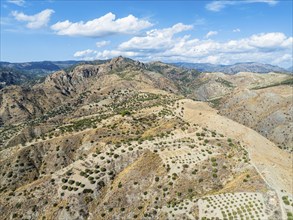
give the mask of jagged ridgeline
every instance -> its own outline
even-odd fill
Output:
[[[155,62],[146,64],[126,58],[119,57],[110,60],[81,63],[50,74],[43,81],[34,83],[30,86],[7,86],[0,90],[0,167],[0,219],[211,219],[216,217],[220,219],[281,219],[290,214],[292,203],[292,196],[289,146],[292,128],[287,122],[293,105],[289,101],[292,84],[289,75],[272,73],[268,74],[241,73],[234,75],[227,75],[219,73],[204,73],[159,62]],[[275,122],[276,117],[284,119]],[[257,109],[256,104],[261,105],[261,109]],[[262,109],[270,108],[270,113]],[[282,108],[276,108],[281,104]]]

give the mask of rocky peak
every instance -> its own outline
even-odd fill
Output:
[[[128,68],[130,68],[134,70],[143,69],[145,69],[145,64],[141,62],[132,60],[132,59],[127,58],[120,56],[119,56],[112,59],[111,59],[109,63],[106,63],[106,65],[109,65],[112,70],[119,70],[123,68],[123,69]]]

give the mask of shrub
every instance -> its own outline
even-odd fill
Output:
[[[128,116],[131,115],[130,111],[126,110],[124,110],[119,113],[124,117],[124,116]]]
[[[84,188],[83,193],[93,193],[93,190],[91,189],[85,189]]]
[[[217,166],[218,165],[215,161],[214,163],[213,161],[212,166]]]
[[[195,174],[199,171],[196,169],[192,171],[192,174]]]
[[[62,188],[62,190],[66,190],[68,187],[65,185],[63,185]]]
[[[75,183],[75,181],[73,180],[69,180],[68,183],[71,184],[71,185]]]

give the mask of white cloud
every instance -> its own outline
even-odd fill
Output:
[[[25,3],[25,1],[23,0],[8,0],[7,2],[20,6],[23,6]]]
[[[93,57],[93,54],[94,56],[97,52],[93,50],[87,49],[88,50],[78,51],[74,54],[74,57],[80,58],[80,57],[84,58],[85,57]]]
[[[153,24],[146,20],[136,18],[135,16],[131,15],[122,18],[116,19],[116,15],[111,12],[99,18],[85,22],[81,21],[79,22],[73,23],[67,20],[66,21],[58,22],[50,27],[59,35],[76,36],[95,37],[99,37],[111,35],[116,34],[134,34],[144,29],[151,27]]]
[[[278,64],[282,63],[287,63],[291,65],[291,67],[293,62],[293,58],[292,54],[285,54],[282,56],[278,57],[274,60],[273,60],[272,64],[280,65]]]
[[[96,45],[98,48],[103,47],[110,44],[110,41],[98,41],[100,42],[96,42]]]
[[[278,33],[278,32],[276,33],[271,33],[255,35],[251,36],[249,43],[249,45],[250,45],[256,48],[263,48],[272,49],[286,47],[290,47],[290,43],[292,46],[292,36],[291,38],[287,38],[283,33]]]
[[[108,59],[119,56],[130,57],[135,57],[139,55],[139,53],[130,51],[126,51],[112,50],[105,50],[101,52],[97,52],[97,54],[95,58],[96,59]]]
[[[216,35],[219,33],[216,31],[209,31],[206,35],[205,37],[208,38],[212,36]]]
[[[12,14],[16,20],[20,21],[27,22],[26,28],[27,27],[31,29],[36,29],[41,28],[47,26],[48,23],[52,14],[54,13],[54,10],[50,9],[46,9],[42,11],[41,12],[34,15],[27,15],[21,12],[13,11]]]
[[[236,2],[228,1],[214,1],[212,2],[207,4],[206,7],[207,10],[212,11],[218,12],[219,11],[226,7],[228,5],[232,5],[236,4]]]
[[[78,51],[73,56],[82,60],[87,60],[104,59],[108,59],[113,57],[122,56],[129,57],[133,57],[138,55],[138,53],[134,52],[123,51],[115,50],[105,50],[101,52],[95,51],[96,50],[86,49],[88,50]]]
[[[265,3],[271,6],[273,6],[277,4],[278,2],[278,0],[220,0],[218,1],[214,1],[206,5],[206,9],[212,11],[216,12],[220,11],[226,7],[226,6],[233,5],[247,4],[252,3]]]
[[[120,43],[119,49],[122,50],[131,50],[150,51],[154,51],[158,50],[167,49],[174,46],[173,45],[174,41],[173,36],[178,33],[192,29],[192,25],[185,25],[181,23],[177,23],[179,24],[176,24],[170,28],[161,29],[161,30],[154,29],[150,31],[146,32],[146,36],[138,37],[134,37],[132,38],[128,41],[121,44]]]
[[[88,52],[85,56],[88,59],[107,59],[121,55],[124,56],[145,61],[159,60],[167,62],[176,62],[180,61],[205,63],[206,62],[220,64],[231,64],[239,62],[256,62],[276,64],[282,66],[290,66],[292,59],[292,50],[293,38],[277,32],[273,33],[262,33],[253,35],[249,37],[236,40],[232,40],[221,42],[205,38],[203,39],[192,38],[187,35],[176,36],[176,34],[189,30],[193,27],[179,23],[169,28],[147,31],[144,36],[134,37],[120,44],[116,49],[100,51],[91,51],[91,57]]]
[[[242,31],[238,28],[237,28],[232,31],[235,33],[240,32]]]

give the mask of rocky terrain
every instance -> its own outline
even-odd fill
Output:
[[[38,62],[32,62],[16,63],[4,62],[0,62],[0,67],[5,68],[9,68],[21,71],[26,71],[31,73],[42,74],[50,73],[54,71],[57,71],[62,69],[67,68],[71,66],[81,62],[82,61],[42,61]]]
[[[10,85],[24,85],[29,86],[32,84],[40,82],[47,75],[56,71],[64,69],[69,69],[82,61],[43,61],[41,62],[36,62],[16,63],[4,62],[0,62],[0,89]]]
[[[212,106],[218,109],[221,115],[228,117],[257,131],[264,136],[275,143],[281,148],[292,152],[293,148],[292,143],[293,137],[292,132],[293,134],[293,106],[292,102],[293,98],[292,87],[293,81],[292,76],[284,74],[277,74],[273,73],[267,74],[241,73],[231,76],[215,73],[208,73],[204,76],[212,81],[216,76],[230,83],[229,84],[218,86],[213,88],[208,83],[203,94],[208,95],[205,100],[209,100]],[[199,97],[202,97],[202,89],[197,92]]]
[[[198,71],[203,72],[222,72],[228,74],[235,74],[241,72],[265,73],[275,72],[278,73],[288,73],[293,71],[289,69],[286,69],[276,66],[268,64],[256,63],[252,62],[242,63],[238,63],[231,65],[221,65],[206,63],[188,63],[180,62],[178,63],[174,63],[175,66],[181,67],[198,70]]]
[[[272,132],[285,143],[290,143],[290,136],[280,136],[279,132],[289,134],[290,130],[286,130],[281,126],[289,126],[292,130],[292,124],[286,124],[292,107],[289,98],[293,96],[287,91],[292,88],[287,75],[277,74],[260,75],[249,73],[230,76],[216,73],[200,74],[196,71],[176,67],[158,62],[146,64],[120,57],[108,61],[78,65],[68,70],[61,70],[47,76],[45,80],[30,87],[10,86],[0,89],[0,176],[0,219],[213,219],[291,219],[293,203],[292,193],[292,154],[279,148],[262,134],[255,131],[262,127],[255,120],[273,120],[262,123],[273,123],[267,131]],[[255,107],[254,102],[261,103],[263,109],[270,107],[270,111],[260,110],[251,113],[257,118],[239,117],[241,111],[246,116]],[[279,118],[283,111],[285,119],[276,124],[274,113]],[[250,103],[244,110],[240,106],[246,103]],[[245,92],[254,93],[245,99]],[[262,101],[253,99],[258,96]],[[276,105],[282,105],[281,111]],[[236,108],[234,115],[231,108]]]
[[[186,97],[196,100],[209,102],[211,106],[219,110],[219,114],[230,118],[257,131],[270,140],[277,144],[278,147],[293,152],[293,121],[292,117],[293,99],[293,94],[292,90],[293,80],[291,75],[285,74],[270,73],[266,74],[260,74],[248,72],[242,72],[232,75],[224,74],[220,72],[208,73],[200,73],[191,69],[183,69],[170,65],[158,62],[148,64],[148,68],[154,71],[158,71],[173,81],[179,88],[182,94]]]
[[[0,67],[0,89],[10,85],[17,85],[22,84],[31,80],[33,78],[28,74],[26,74],[20,71],[13,69]]]

